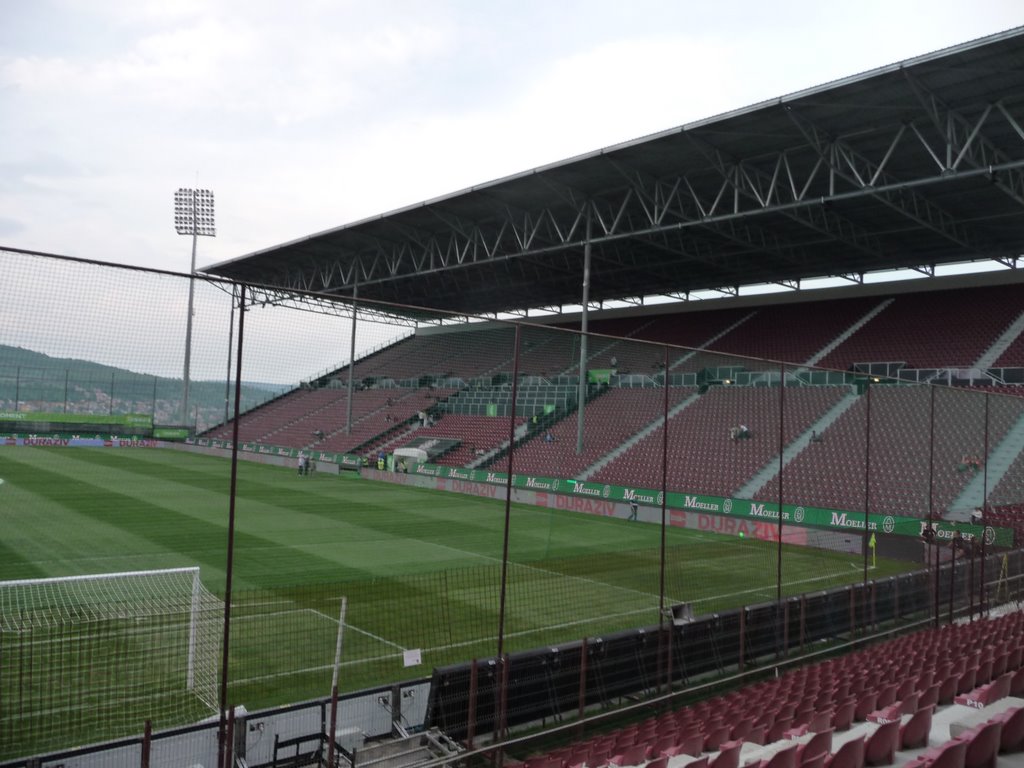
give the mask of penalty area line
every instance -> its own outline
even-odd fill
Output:
[[[326,620],[336,625],[340,623],[338,619],[313,608],[294,608],[286,610],[260,614],[253,614],[237,617],[233,617],[232,621],[249,621],[260,620],[268,617],[288,615],[296,613],[309,613]],[[345,628],[371,638],[381,643],[404,652],[410,650],[385,638],[346,622]]]
[[[384,644],[393,647],[403,652],[410,650],[385,638],[346,622],[345,628],[364,635]],[[330,621],[335,624],[339,624],[339,620],[315,609],[306,609]]]

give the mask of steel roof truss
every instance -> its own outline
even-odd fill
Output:
[[[673,204],[677,205],[681,216],[685,216],[685,210],[682,197],[680,195],[680,188],[683,183],[687,183],[685,177],[680,177],[675,179],[670,189],[666,193],[666,185],[660,182],[656,188],[656,200],[659,204],[656,209],[653,221],[657,225],[664,223],[665,217],[673,206]]]
[[[589,205],[590,210],[601,234],[607,236],[619,233],[621,224],[629,203],[633,198],[635,194],[633,187],[627,188],[621,198],[615,201],[605,200],[592,200]],[[648,222],[653,221],[646,206],[640,205],[645,213]],[[607,209],[602,212],[602,205]]]
[[[631,192],[642,212],[645,226],[656,228],[664,225],[667,216],[673,213],[678,220],[693,221],[700,217],[688,213],[686,209],[686,198],[681,192],[681,188],[684,184],[694,199],[698,214],[702,211],[695,192],[685,176],[673,178],[670,185],[665,179],[647,178],[638,171],[629,180],[632,186]]]
[[[503,221],[497,232],[494,233],[493,241],[488,243],[483,232],[478,230],[480,243],[484,250],[485,255],[488,260],[495,258],[501,243],[504,237],[506,229],[508,225],[508,221]]]
[[[709,215],[707,210],[703,206],[700,201],[698,194],[693,188],[688,178],[684,176],[683,179],[691,198],[699,211],[700,218],[705,218]]]
[[[655,295],[660,295],[673,300],[688,302],[691,300],[691,291],[684,291],[682,292],[668,292]]]
[[[678,177],[674,179],[670,189],[666,192],[667,184],[660,178],[647,178],[646,174],[636,169],[623,169],[619,163],[613,162],[610,164],[620,172],[629,185],[628,192],[620,207],[619,220],[625,211],[631,197],[635,197],[638,205],[643,213],[648,226],[657,226],[662,224],[674,201],[680,202],[677,197],[680,184],[685,181],[685,177]],[[612,233],[618,229],[618,220],[612,227]]]
[[[772,176],[768,183],[768,190],[765,203],[765,207],[770,207],[773,201],[773,196],[779,181],[780,172],[782,171],[786,155],[784,152],[780,152],[776,158],[772,172]]]
[[[786,178],[789,182],[789,193],[795,192],[794,173],[788,155],[789,150],[780,151],[774,158],[770,175],[759,170],[754,164],[740,162],[731,168],[723,160],[721,152],[708,146],[704,140],[693,137],[696,144],[712,157],[727,186],[733,180],[745,182],[734,187],[734,197],[743,192],[754,199],[762,210],[770,210],[775,206],[787,218],[806,227],[852,246],[873,257],[880,258],[885,251],[880,242],[866,231],[824,207],[804,206],[798,208],[787,205],[784,196],[787,190],[780,173],[781,168],[786,168]],[[814,177],[818,174],[823,163],[820,152],[799,197],[794,202],[802,201]],[[801,249],[790,248],[785,252],[776,249],[776,254],[790,262],[806,263],[806,259],[798,256]],[[716,231],[721,227],[714,227],[711,231]]]
[[[868,183],[868,187],[874,187],[882,174],[906,131],[906,124],[901,124],[895,135],[890,143],[886,152]]]
[[[538,228],[543,220],[542,216],[537,217],[537,221],[533,221],[530,212],[522,212],[523,221],[521,226],[517,226],[513,217],[509,214],[508,221],[512,222],[512,233],[516,244],[519,250],[529,250],[533,244],[533,240]]]
[[[994,107],[1019,137],[1024,141],[1024,134],[1019,123],[1009,112],[1003,100],[987,104],[974,123],[961,112],[951,108],[935,93],[909,72],[904,72],[904,77],[911,86],[931,124],[939,135],[943,137],[946,147],[946,165],[943,170],[956,171],[965,159],[972,168],[983,168],[995,165],[1004,165],[1013,160],[981,131],[989,119]],[[1024,204],[1024,176],[1019,169],[1013,168],[1001,173],[997,185],[1019,203]],[[926,145],[924,138],[918,133],[920,140]]]
[[[1001,99],[996,105],[997,107],[1020,138],[1024,141],[1024,131],[1016,119],[1007,111]]]
[[[352,318],[352,300],[334,295],[329,296],[315,293],[304,293],[266,286],[250,286],[250,298],[246,305],[249,309],[268,306],[282,307],[345,318]],[[415,325],[415,321],[404,315],[385,311],[377,307],[357,303],[356,315],[357,319],[385,321],[390,324],[397,324],[411,327]]]
[[[823,158],[827,158],[833,180],[838,177],[858,190],[868,191],[874,189],[863,181],[864,176],[875,179],[882,178],[884,189],[874,191],[872,196],[891,208],[951,241],[974,252],[987,250],[976,239],[967,227],[906,185],[894,192],[893,187],[900,187],[899,181],[882,172],[876,173],[877,166],[841,139],[826,142],[821,139],[817,128],[790,106],[785,110],[808,142]],[[834,183],[830,183],[829,195],[835,195]]]
[[[710,218],[716,216],[718,207],[725,196],[726,192],[733,186],[730,182],[728,175],[723,168],[721,170],[723,178],[722,182],[714,201],[703,218]]]
[[[825,164],[825,159],[821,155],[817,155],[815,164],[808,175],[805,183],[800,191],[799,195],[795,197],[795,202],[802,202],[807,198],[808,192],[812,184]]]
[[[741,161],[735,164],[736,187],[735,191],[737,196],[742,187],[748,194],[754,198],[762,209],[769,207],[770,203],[770,192],[766,193],[761,189],[760,179],[759,175],[752,176],[750,171],[745,167],[744,163]],[[734,208],[738,213],[739,209],[738,198],[734,204]]]
[[[643,296],[628,296],[615,299],[614,302],[626,304],[632,306],[643,306],[644,303]]]
[[[992,105],[989,103],[971,130],[957,156],[953,161],[951,167],[953,171],[957,170],[965,155],[971,150],[980,131],[992,110]],[[956,125],[953,121],[951,113],[951,117],[950,134],[955,133]],[[982,140],[977,143],[983,145],[978,148],[983,154],[987,148]],[[992,150],[996,149],[992,146]]]
[[[472,238],[465,238],[461,244],[453,237],[450,242],[451,248],[454,255],[455,261],[459,265],[464,264],[470,252],[472,243]]]
[[[859,285],[864,284],[864,272],[858,273],[844,273],[832,275],[835,277],[849,281]]]

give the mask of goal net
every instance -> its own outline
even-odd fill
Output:
[[[217,708],[217,687],[223,603],[202,585],[198,568],[173,569],[0,582],[0,759],[19,756],[141,732],[148,718],[156,728],[182,724],[208,715]]]

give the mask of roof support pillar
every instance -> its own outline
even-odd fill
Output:
[[[584,246],[583,282],[582,289],[581,335],[579,369],[579,378],[577,420],[577,438],[576,451],[579,455],[583,450],[584,422],[584,408],[586,400],[587,386],[587,378],[586,365],[588,354],[588,313],[592,246],[591,242],[592,226],[591,208],[588,201],[586,223],[586,232]]]

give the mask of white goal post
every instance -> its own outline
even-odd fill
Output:
[[[218,673],[224,602],[204,587],[197,567],[6,581],[0,582],[0,744],[6,737],[29,728],[60,740],[59,732],[76,742],[82,729],[112,737],[140,731],[146,719],[163,728],[192,721],[217,709]]]

